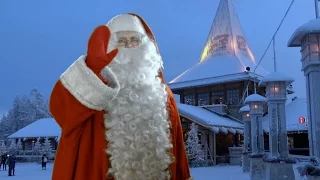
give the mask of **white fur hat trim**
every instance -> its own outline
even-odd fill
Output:
[[[146,32],[139,18],[133,15],[127,14],[123,14],[116,16],[109,21],[106,26],[108,26],[111,32],[112,33],[122,31],[135,31],[140,33],[144,35],[146,35]]]

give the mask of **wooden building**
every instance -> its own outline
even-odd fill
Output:
[[[53,118],[43,118],[45,119],[40,119],[23,128],[12,134],[7,138],[11,139],[15,139],[17,144],[19,139],[22,143],[22,148],[19,152],[17,156],[18,157],[23,157],[34,156],[34,146],[38,139],[41,144],[45,142],[45,138],[48,138],[51,143],[52,148],[52,152],[54,155],[57,149],[58,143],[58,141],[61,133],[61,129],[59,126]]]

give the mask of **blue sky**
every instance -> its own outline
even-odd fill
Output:
[[[96,26],[107,23],[113,16],[127,12],[134,12],[142,16],[151,27],[156,36],[165,67],[164,73],[167,81],[171,80],[178,75],[198,62],[201,53],[218,6],[220,0],[166,0],[156,1],[138,0],[134,1],[124,0],[50,0],[0,0],[0,59],[1,63],[0,68],[0,113],[9,109],[15,96],[25,94],[35,87],[42,91],[46,97],[49,97],[54,84],[62,72],[78,57],[86,52],[87,41],[92,31]],[[256,59],[260,59],[268,43],[286,10],[292,0],[270,0],[266,1],[248,0],[234,0],[233,3],[250,46]],[[298,97],[305,97],[305,82],[301,68],[299,48],[288,48],[286,44],[291,35],[296,28],[310,20],[315,18],[314,0],[296,0],[276,39],[278,70],[295,78],[294,88]],[[271,71],[273,66],[272,53],[271,48],[261,65]]]

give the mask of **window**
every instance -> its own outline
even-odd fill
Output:
[[[209,93],[201,93],[199,94],[198,95],[198,106],[209,105]]]
[[[224,101],[224,91],[214,91],[216,92],[212,92],[212,104],[218,104],[222,103],[223,105]]]
[[[227,104],[234,105],[234,104],[238,104],[240,100],[240,96],[239,98],[240,93],[239,89],[233,89],[231,90],[227,90]]]
[[[184,103],[187,104],[191,105],[195,105],[195,95],[185,95],[184,98]]]

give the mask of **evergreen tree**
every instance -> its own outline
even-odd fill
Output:
[[[0,120],[0,140],[3,139],[24,127],[30,124],[39,119],[52,117],[49,111],[48,104],[48,100],[45,100],[44,96],[36,89],[32,89],[29,96],[16,96],[14,100],[13,105],[9,110],[7,114],[8,115],[3,115],[3,116]]]
[[[2,141],[0,145],[0,151],[1,155],[2,153],[7,151],[7,146],[6,146],[4,141]]]
[[[32,106],[30,113],[30,118],[34,120],[35,121],[39,119],[52,117],[49,111],[48,104],[49,106],[48,101],[45,100],[43,95],[40,91],[35,88],[31,90],[30,94],[31,108]]]
[[[16,145],[16,140],[15,139],[11,139],[10,145],[8,149],[10,154],[17,154],[18,150],[17,143]]]
[[[18,139],[17,145],[17,149],[20,150],[24,149],[23,148],[22,142],[21,139]]]
[[[40,138],[38,138],[34,144],[33,151],[34,154],[39,154],[41,151],[41,147]]]
[[[193,124],[192,122],[190,131],[187,134],[188,137],[186,143],[185,142],[186,150],[189,162],[191,167],[195,167],[204,166],[204,165],[206,162],[205,154],[203,149],[200,143],[199,144],[198,131],[198,127],[194,122]]]
[[[46,137],[44,143],[42,145],[41,151],[44,155],[45,154],[49,156],[50,155],[53,148],[52,147],[51,142],[48,137]]]

